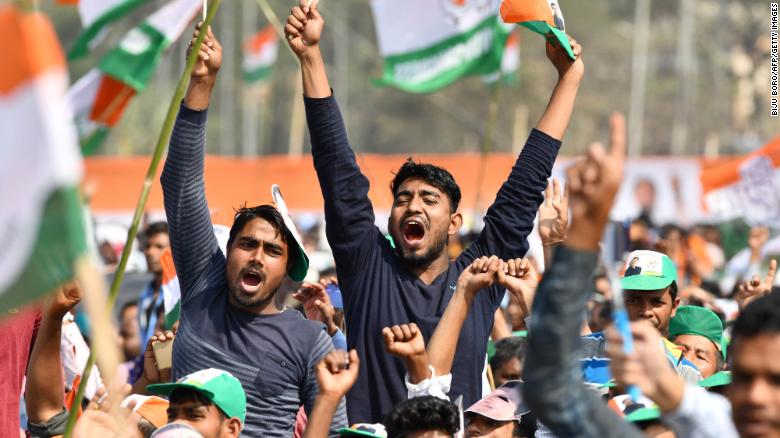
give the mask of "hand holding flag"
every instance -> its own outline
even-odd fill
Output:
[[[581,58],[582,48],[580,44],[573,38],[567,36],[574,58],[572,59],[565,47],[558,43],[557,39],[550,33],[546,38],[546,53],[548,58],[555,67],[559,74],[559,78],[563,78],[564,76],[571,77],[579,81],[582,77],[584,73],[584,65]]]
[[[199,55],[190,77],[195,81],[207,79],[215,80],[222,63],[222,47],[212,32],[210,25],[200,48]],[[199,22],[188,47],[187,54],[188,57],[193,46],[198,37],[204,22]]]
[[[320,40],[325,23],[317,8],[319,0],[300,0],[299,6],[293,7],[289,16],[284,30],[288,43],[295,54],[300,58],[304,57],[309,47],[316,47]]]

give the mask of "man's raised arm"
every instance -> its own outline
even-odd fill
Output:
[[[365,242],[375,236],[373,207],[368,197],[369,182],[359,169],[353,152],[348,142],[346,131],[338,106],[330,88],[323,59],[318,45],[325,23],[317,8],[318,0],[313,0],[307,6],[307,0],[300,0],[300,4],[292,9],[285,26],[285,32],[288,43],[300,60],[307,120],[311,138],[313,159],[325,203],[326,232],[338,266],[340,277],[348,272],[353,272],[369,247]]]
[[[563,48],[548,40],[546,47],[547,56],[556,69],[559,77],[547,107],[536,127],[531,133],[507,180],[500,189],[492,206],[488,210],[484,218],[485,226],[468,257],[470,259],[480,256],[495,255],[504,260],[522,257],[528,249],[527,237],[533,229],[534,218],[543,199],[542,193],[545,189],[572,113],[578,88],[584,73],[584,66],[581,56],[581,47],[575,40],[570,38],[570,42],[576,59],[572,61]]]
[[[199,57],[192,72],[187,93],[181,106],[171,138],[168,155],[161,178],[166,215],[170,230],[171,246],[182,293],[186,294],[192,284],[203,271],[218,249],[217,239],[214,235],[205,195],[204,180],[205,140],[207,112],[211,94],[221,62],[222,48],[209,28],[200,50]],[[199,24],[190,43],[190,48],[201,29]]]

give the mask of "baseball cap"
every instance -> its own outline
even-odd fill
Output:
[[[638,250],[631,253],[627,260],[625,273],[620,286],[625,290],[646,290],[650,291],[663,289],[669,286],[672,282],[677,280],[677,270],[673,262],[667,255],[657,252],[646,250]],[[631,268],[631,262],[636,259],[636,264],[635,268]]]
[[[659,406],[652,406],[650,407],[643,407],[636,410],[630,413],[625,416],[625,420],[629,422],[640,422],[644,421],[657,420],[661,418],[661,414]]]
[[[708,388],[728,385],[731,383],[732,379],[731,371],[721,371],[716,373],[709,377],[698,382],[698,386]]]
[[[669,329],[670,339],[674,339],[677,335],[688,334],[702,336],[713,342],[725,360],[726,356],[727,350],[723,337],[723,326],[719,317],[712,311],[703,307],[695,306],[685,305],[678,307],[675,316],[671,319]]]
[[[184,376],[174,383],[153,384],[146,387],[150,393],[167,397],[177,389],[186,389],[196,391],[204,396],[231,418],[238,418],[244,425],[246,414],[246,395],[239,380],[227,371],[210,368]]]
[[[182,423],[170,423],[158,429],[151,435],[151,438],[203,438],[202,434],[188,424]]]
[[[507,382],[475,403],[465,410],[465,413],[477,414],[486,417],[495,421],[520,421],[522,416],[531,411],[523,401],[522,396],[523,381],[515,380]]]
[[[293,245],[287,244],[292,247],[289,252],[291,256],[295,256],[295,260],[287,276],[296,281],[303,281],[308,271],[309,265],[309,260],[304,250],[303,242],[301,237],[290,214],[286,204],[281,193],[280,188],[277,184],[273,184],[271,190],[274,203],[276,207],[283,219],[285,227],[288,229],[294,240]]]
[[[387,433],[384,425],[380,424],[357,423],[348,428],[343,428],[338,431],[341,437],[350,436],[360,436],[382,438],[387,438]]]

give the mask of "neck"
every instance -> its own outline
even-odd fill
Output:
[[[271,315],[280,313],[280,309],[277,308],[275,301],[275,294],[273,294],[268,298],[264,300],[256,305],[252,306],[246,306],[236,302],[231,293],[229,297],[229,302],[231,306],[232,306],[250,313],[253,313],[259,315]]]
[[[162,283],[162,275],[161,273],[159,274],[155,274],[152,283],[155,292],[159,291],[160,288]]]
[[[434,260],[430,263],[424,266],[411,266],[407,265],[407,268],[417,277],[426,284],[429,285],[434,281],[436,277],[447,270],[449,266],[449,259],[446,249]]]

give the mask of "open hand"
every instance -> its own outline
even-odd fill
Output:
[[[324,26],[324,21],[318,10],[318,6],[319,0],[300,0],[299,5],[292,8],[284,29],[285,35],[289,45],[293,51],[299,58],[303,58],[309,50],[309,48],[318,46]]]
[[[553,178],[548,184],[546,189],[544,202],[539,206],[539,233],[544,246],[556,245],[562,243],[566,238],[568,230],[568,216],[569,194],[568,184],[566,185],[561,196],[561,186],[560,182],[557,178]]]
[[[338,331],[338,327],[334,321],[335,310],[327,293],[324,282],[316,283],[310,283],[306,282],[301,284],[297,292],[293,294],[293,298],[303,303],[304,311],[306,315],[307,319],[319,321],[326,325],[328,332],[332,337]]]
[[[319,386],[319,394],[328,396],[339,399],[345,395],[354,384],[357,378],[360,363],[357,352],[353,349],[349,353],[339,350],[333,350],[329,353],[316,365],[315,370],[316,376]]]

